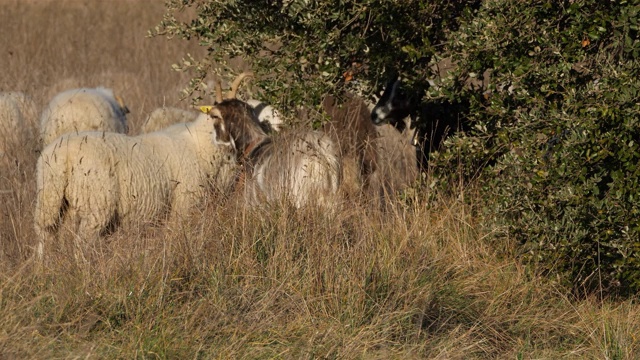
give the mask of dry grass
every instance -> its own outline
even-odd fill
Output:
[[[0,173],[0,358],[275,358],[458,359],[481,358],[535,359],[635,359],[640,353],[640,308],[634,299],[622,302],[574,299],[551,281],[531,273],[516,262],[513,244],[490,241],[494,229],[474,213],[472,188],[462,196],[408,205],[399,203],[383,214],[355,202],[331,222],[319,214],[293,212],[284,206],[258,212],[212,198],[206,209],[194,213],[189,222],[118,231],[97,246],[90,266],[78,268],[63,247],[43,271],[35,273],[30,258],[33,246],[34,166],[37,154],[34,142],[25,144],[14,164]],[[110,86],[123,95],[131,110],[134,133],[148,112],[164,103],[179,106],[177,91],[188,78],[169,69],[186,52],[198,53],[196,45],[145,37],[146,30],[162,18],[162,1],[3,1],[0,15],[1,67],[0,89],[26,91],[42,106],[52,94],[69,86]]]

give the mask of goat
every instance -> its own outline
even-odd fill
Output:
[[[315,203],[329,212],[335,211],[339,199],[338,192],[342,179],[342,163],[337,146],[326,134],[316,131],[297,131],[285,133],[272,137],[264,124],[260,122],[251,106],[236,98],[236,91],[241,81],[252,73],[242,73],[235,79],[227,96],[224,100],[219,80],[216,85],[216,104],[209,110],[222,117],[228,130],[236,145],[243,169],[239,182],[244,182],[244,196],[246,204],[253,205],[285,199],[298,209]]]
[[[270,130],[277,132],[281,130],[283,123],[284,123],[279,111],[275,109],[270,105],[264,103],[258,100],[250,99],[245,102],[253,108],[257,118],[259,119],[261,123],[270,127]]]
[[[382,95],[371,112],[371,121],[376,125],[388,123],[392,125],[401,133],[405,132],[408,128],[413,131],[413,143],[416,147],[418,164],[422,169],[426,168],[430,152],[440,150],[444,140],[454,132],[464,129],[459,119],[460,114],[468,104],[458,103],[440,102],[422,103],[421,98],[421,91],[410,93],[403,89],[401,80],[394,76],[387,84]]]
[[[413,131],[408,125],[406,131],[400,133],[391,124],[381,124],[375,127],[371,120],[371,109],[375,107],[361,98],[348,94],[346,100],[341,106],[333,96],[326,96],[322,104],[330,119],[324,126],[325,131],[333,135],[339,145],[343,159],[346,185],[359,185],[360,189],[345,188],[349,194],[362,190],[367,196],[373,196],[374,201],[385,199],[385,195],[395,193],[405,188],[415,181],[418,173],[416,152],[411,142]],[[356,168],[351,171],[350,167]]]

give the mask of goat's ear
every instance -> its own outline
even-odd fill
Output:
[[[219,109],[215,106],[211,106],[205,113],[207,114],[216,121],[222,122],[223,121],[223,117]]]

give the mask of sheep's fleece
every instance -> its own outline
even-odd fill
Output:
[[[338,205],[339,201],[337,193],[341,182],[342,164],[337,147],[333,141],[324,133],[316,131],[299,131],[275,138],[272,143],[266,144],[264,151],[255,164],[252,175],[246,180],[245,189],[245,197],[250,205],[256,205],[264,201],[270,202],[287,197],[296,208],[301,208],[309,204],[314,204],[333,211]]]
[[[194,122],[177,124],[163,130],[134,137],[116,133],[90,132],[64,135],[45,148],[37,162],[37,201],[35,215],[35,226],[39,239],[37,253],[41,259],[44,254],[44,243],[53,239],[62,224],[70,224],[81,239],[94,239],[115,225],[158,221],[169,213],[172,217],[185,215],[188,209],[199,204],[206,193],[211,190],[229,193],[235,180],[237,166],[235,146],[219,116],[201,114]]]
[[[152,111],[144,123],[141,128],[141,133],[148,133],[162,129],[177,123],[194,121],[198,116],[200,112],[185,110],[173,107],[161,107],[163,108],[158,108]]]
[[[44,110],[40,119],[40,135],[44,145],[48,144],[58,137],[64,134],[86,131],[101,131],[121,133],[128,133],[128,127],[126,116],[128,110],[121,100],[117,98],[110,89],[99,87],[97,88],[84,88],[68,90],[55,96]]]
[[[0,158],[2,158],[16,146],[20,146],[27,139],[29,131],[19,104],[11,93],[0,93]]]

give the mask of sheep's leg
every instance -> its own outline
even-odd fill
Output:
[[[79,189],[71,194],[69,198],[76,199],[70,203],[69,219],[73,222],[75,258],[82,263],[87,263],[85,256],[86,252],[95,242],[101,234],[107,228],[117,211],[118,193],[118,182],[112,177],[105,177],[98,173],[99,169],[92,169],[86,174],[93,174],[93,177],[87,176],[77,179],[72,189]],[[99,185],[95,179],[105,179]]]
[[[35,251],[35,256],[36,266],[41,269],[45,266],[45,256],[44,254],[45,250],[45,244],[48,244],[48,246],[52,246],[57,238],[54,233],[48,229],[42,229],[36,226],[37,241]]]

